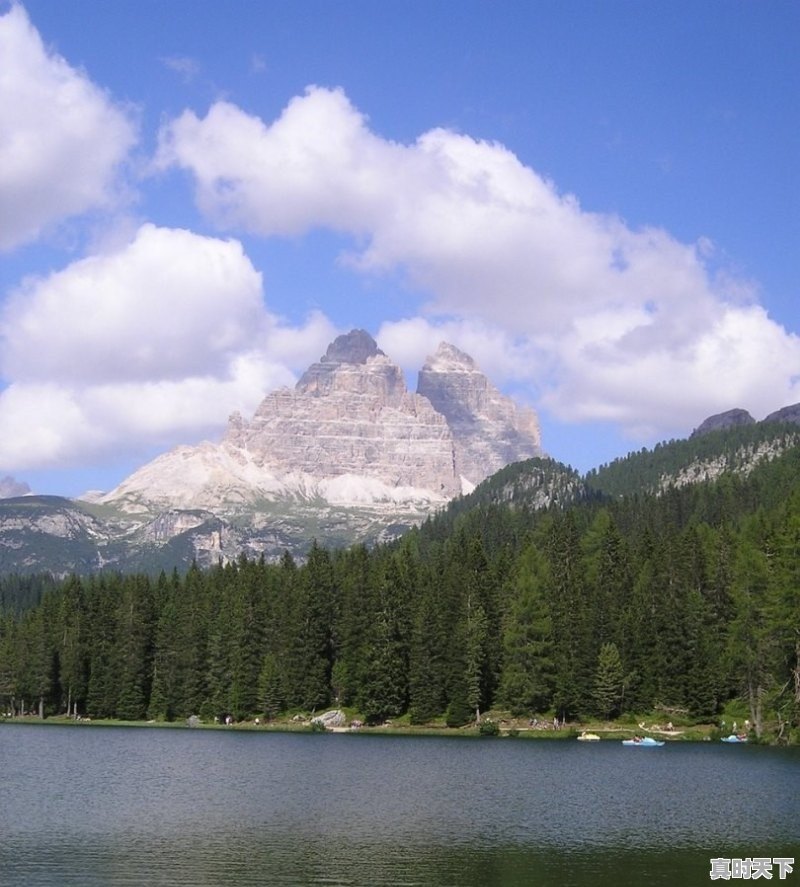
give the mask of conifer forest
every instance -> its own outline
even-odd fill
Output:
[[[360,546],[331,551],[315,544],[301,562],[287,555],[277,564],[242,557],[235,563],[154,576],[105,573],[64,577],[10,575],[0,579],[0,711],[175,722],[190,717],[274,718],[292,711],[320,711],[331,705],[349,706],[371,724],[406,715],[413,724],[441,718],[458,727],[495,708],[520,716],[610,719],[664,705],[699,721],[714,721],[730,699],[742,699],[758,736],[768,721],[774,738],[797,742],[800,711],[800,453],[797,447],[748,473],[648,494],[611,497],[598,491],[571,505],[534,510],[523,501],[459,501],[398,541],[371,549]]]

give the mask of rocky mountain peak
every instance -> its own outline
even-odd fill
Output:
[[[691,433],[690,438],[694,438],[711,432],[729,428],[738,427],[755,424],[755,419],[745,409],[733,409],[708,417]]]
[[[796,403],[782,408],[766,416],[763,422],[778,423],[789,423],[800,424],[800,403]]]
[[[538,420],[533,410],[519,406],[511,399],[502,395],[481,371],[472,358],[449,343],[440,343],[436,353],[428,358],[419,374],[417,392],[431,403],[436,411],[444,416],[453,436],[456,474],[469,485],[475,485],[509,463],[542,455]]]
[[[326,364],[331,363],[340,364],[344,363],[357,364],[365,364],[369,358],[378,355],[385,356],[384,352],[379,349],[376,342],[370,334],[362,329],[354,329],[347,333],[339,336],[330,344],[320,362]]]
[[[309,527],[328,522],[339,538],[349,534],[348,521],[368,522],[370,533],[377,537],[384,527],[408,526],[509,463],[541,454],[538,425],[534,411],[518,407],[490,383],[471,357],[445,342],[424,365],[417,394],[408,391],[402,371],[364,330],[354,330],[331,343],[323,357],[308,368],[294,388],[286,387],[267,393],[250,420],[234,412],[223,441],[176,448],[139,469],[101,500],[131,514],[145,514],[150,521],[158,512],[191,509],[218,516],[237,526],[250,522],[275,547],[282,544],[279,529],[288,519]],[[161,535],[181,529],[171,521],[156,528]]]
[[[476,363],[470,356],[453,345],[446,342],[441,342],[435,354],[427,358],[423,367],[423,374],[479,371]]]
[[[345,387],[351,385],[354,378],[364,376],[363,370],[369,364],[374,364],[372,375],[379,377],[377,384],[396,394],[399,386],[405,391],[405,384],[400,370],[392,364],[368,332],[358,329],[339,336],[330,344],[326,352],[317,363],[312,364],[301,377],[296,386],[297,391],[319,395],[328,395],[343,378]]]

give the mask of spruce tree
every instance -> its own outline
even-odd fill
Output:
[[[602,645],[599,652],[594,684],[594,703],[596,713],[603,718],[608,719],[615,717],[620,713],[623,692],[624,670],[618,649],[615,644],[609,642]]]
[[[555,671],[552,622],[547,597],[549,570],[547,560],[534,544],[530,544],[520,556],[515,573],[510,583],[513,590],[512,599],[503,632],[504,660],[499,692],[501,703],[515,715],[530,714],[551,708],[555,684]]]

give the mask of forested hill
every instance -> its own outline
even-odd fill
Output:
[[[575,469],[548,458],[534,458],[508,465],[481,483],[470,493],[454,498],[439,512],[425,522],[426,531],[438,537],[449,534],[461,516],[476,510],[522,511],[527,513],[553,509],[563,510],[592,499],[605,499],[605,495],[588,487]]]
[[[800,443],[800,429],[797,424],[761,423],[720,430],[682,440],[674,440],[658,444],[651,450],[644,449],[613,461],[587,473],[585,481],[590,488],[614,497],[644,493],[659,493],[671,486],[678,486],[719,477],[723,473],[745,474],[762,460],[773,458]]]
[[[697,719],[713,719],[732,698],[744,699],[757,734],[797,739],[800,713],[800,449],[796,446],[740,475],[617,499],[590,498],[567,507],[536,510],[487,498],[443,521],[432,521],[392,545],[334,551],[314,546],[302,565],[287,557],[278,565],[249,561],[158,577],[110,574],[67,579],[22,613],[6,597],[0,620],[0,711],[76,712],[94,717],[181,719],[190,716],[273,717],[282,712],[349,705],[371,722],[406,715],[415,723],[443,716],[454,726],[494,708],[529,716],[540,714],[613,716],[665,706]]]
[[[550,459],[537,458],[509,465],[480,484],[472,493],[453,499],[448,506],[423,524],[423,534],[438,539],[448,536],[463,517],[471,524],[486,523],[488,536],[507,538],[513,527],[526,526],[536,513],[577,509],[587,515],[622,498],[630,499],[628,510],[650,509],[649,500],[665,496],[669,503],[659,510],[680,523],[690,519],[715,522],[724,514],[739,514],[742,508],[749,511],[783,496],[791,486],[791,452],[800,446],[800,429],[797,424],[757,423],[747,426],[716,431],[688,439],[660,443],[651,450],[644,449],[592,470],[582,477],[573,468]],[[744,485],[743,481],[755,471],[754,482]],[[675,496],[676,491],[688,488],[684,494]]]

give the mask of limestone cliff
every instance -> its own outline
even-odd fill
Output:
[[[502,395],[480,370],[472,358],[451,344],[441,343],[435,355],[429,357],[419,374],[417,389],[446,420],[453,437],[455,470],[457,475],[471,487],[508,464],[541,455],[539,420],[532,409],[519,407],[509,398]]]
[[[500,394],[468,355],[444,343],[420,371],[418,393],[408,392],[402,372],[363,329],[336,338],[319,361],[308,368],[293,389],[284,388],[268,393],[249,421],[234,413],[222,442],[175,448],[134,473],[101,501],[133,512],[180,508],[201,509],[229,515],[243,509],[261,508],[265,502],[290,501],[347,507],[380,506],[390,511],[409,507],[425,513],[476,484],[510,462],[541,455],[539,429],[535,414]]]

